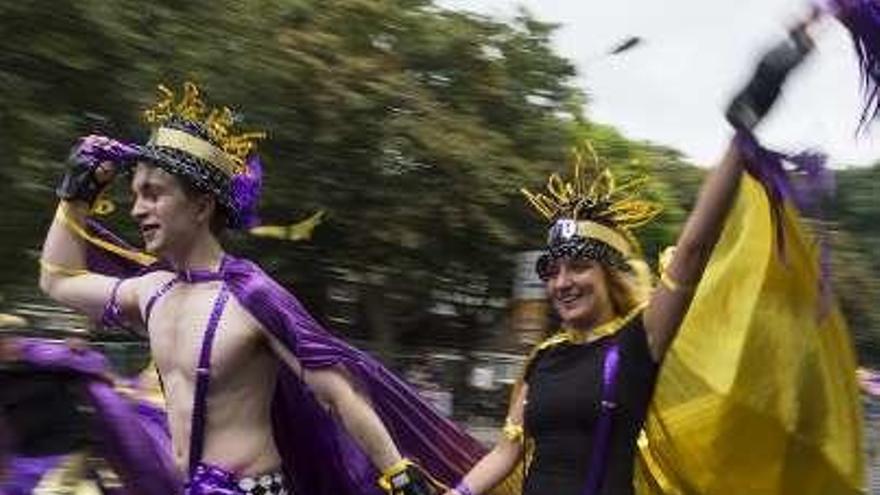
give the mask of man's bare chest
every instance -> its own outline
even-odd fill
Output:
[[[155,303],[150,316],[148,329],[152,353],[161,374],[179,373],[194,377],[200,356],[205,350],[205,337],[212,320],[216,320],[213,341],[210,347],[210,365],[212,377],[221,378],[232,371],[243,367],[265,348],[257,323],[237,302],[232,296],[219,303],[220,283],[204,283],[200,284],[183,284],[171,290]]]

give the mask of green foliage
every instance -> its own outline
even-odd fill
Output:
[[[840,301],[855,339],[862,360],[874,366],[880,365],[880,310],[876,304],[880,299],[880,259],[876,256],[880,251],[880,180],[880,162],[872,167],[843,169],[836,174],[837,192],[828,208],[828,216],[831,220],[830,228],[832,243],[832,273],[835,293]]]
[[[231,105],[244,120],[244,128],[268,130],[269,138],[261,147],[267,175],[262,210],[264,222],[287,224],[322,209],[327,213],[312,242],[296,244],[239,235],[231,239],[237,251],[253,255],[277,277],[293,284],[318,314],[323,312],[325,286],[341,276],[361,286],[366,320],[381,330],[418,327],[440,294],[467,295],[470,303],[508,297],[513,253],[542,245],[545,225],[525,206],[519,187],[540,188],[550,171],[567,171],[567,149],[587,139],[619,176],[647,176],[651,198],[665,205],[661,219],[638,233],[650,261],[662,247],[672,244],[705,174],[674,150],[628,139],[611,127],[587,121],[582,112],[587,97],[573,86],[574,66],[550,48],[555,27],[523,13],[509,23],[440,8],[430,0],[226,0],[212,1],[57,0],[50,2],[6,2],[0,6],[0,206],[4,212],[0,227],[0,287],[35,284],[35,257],[55,204],[53,190],[69,148],[77,137],[96,131],[127,140],[144,141],[147,130],[138,115],[153,100],[158,83],[178,87],[187,79],[201,84],[210,103]],[[878,277],[878,261],[864,254],[879,252],[878,169],[842,172],[841,191],[833,213],[849,236],[840,236],[847,288]],[[876,304],[844,296],[844,306],[867,342],[880,327]],[[126,210],[124,202],[111,222],[123,222]],[[458,304],[464,313],[473,304]]]

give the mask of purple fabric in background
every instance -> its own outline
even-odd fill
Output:
[[[34,457],[12,457],[5,468],[6,477],[0,485],[0,495],[30,495],[45,473],[54,468],[63,460],[64,455],[58,455],[54,456]]]
[[[126,488],[122,493],[142,495],[165,495],[179,492],[181,485],[171,454],[171,444],[164,412],[149,405],[120,394],[111,386],[109,362],[102,354],[89,349],[74,349],[62,342],[22,338],[17,338],[14,342],[15,353],[19,362],[41,371],[54,371],[80,375],[87,398],[94,409],[95,438],[99,439],[97,453],[104,457],[123,482]],[[13,458],[9,466],[12,479],[19,483],[35,473],[40,466],[50,469],[49,460],[42,461]]]
[[[75,350],[63,343],[55,341],[25,338],[15,339],[16,353],[20,361],[29,365],[38,370],[75,372],[91,379],[101,379],[106,376],[109,369],[109,362],[104,356],[97,352],[87,349]]]

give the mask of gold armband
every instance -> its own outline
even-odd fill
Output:
[[[76,276],[90,273],[88,270],[80,268],[72,268],[59,265],[49,262],[40,258],[39,262],[42,268],[50,274],[61,274],[67,276]]]
[[[509,441],[518,443],[523,441],[524,434],[524,430],[521,424],[513,422],[510,418],[507,418],[504,425],[502,429],[502,435]]]
[[[667,289],[673,292],[692,292],[695,287],[690,285],[683,284],[673,279],[666,271],[662,271],[660,277],[660,284]]]

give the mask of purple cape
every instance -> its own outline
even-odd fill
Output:
[[[292,294],[272,279],[252,262],[227,256],[222,269],[222,278],[237,301],[270,332],[309,370],[342,364],[365,393],[402,454],[422,466],[431,476],[448,485],[454,485],[487,451],[482,445],[432,408],[408,385],[373,358],[332,335],[315,320]],[[273,428],[276,444],[283,460],[283,469],[292,483],[294,492],[309,495],[377,495],[384,492],[376,485],[379,473],[363,451],[335,418],[322,407],[308,388],[290,369],[284,367],[280,373],[272,406]],[[116,276],[131,275],[138,267],[92,244],[89,255],[89,268]],[[100,225],[93,223],[89,226],[94,234],[127,250],[131,249]]]
[[[454,484],[486,451],[480,444],[424,402],[415,391],[373,358],[333,336],[312,318],[297,299],[251,262],[229,257],[223,268],[223,278],[234,297],[308,369],[342,365],[348,370],[368,397],[403,455],[423,466],[431,475],[446,484]],[[294,493],[321,495],[361,495],[382,493],[376,482],[379,474],[366,455],[336,419],[325,410],[299,378],[285,367],[280,376],[273,404],[273,424],[275,440],[284,462],[284,469],[293,484]]]

